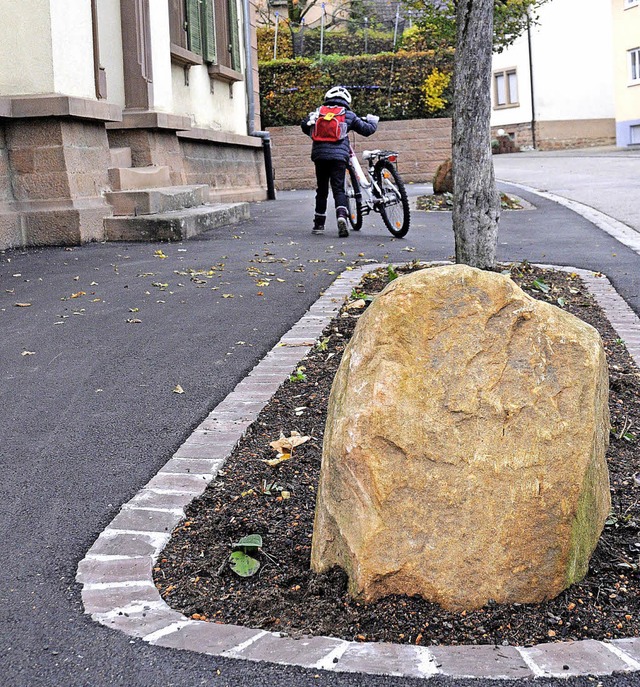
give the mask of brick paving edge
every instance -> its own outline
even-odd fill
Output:
[[[494,678],[507,679],[593,675],[640,671],[640,639],[633,637],[606,642],[591,640],[542,644],[530,647],[475,645],[425,647],[387,643],[353,642],[331,637],[305,637],[297,640],[282,634],[240,626],[193,620],[167,606],[153,583],[153,566],[177,525],[184,517],[184,508],[207,487],[265,404],[313,346],[352,290],[367,273],[387,265],[371,264],[345,270],[268,354],[203,421],[166,464],[120,511],[79,564],[76,579],[81,585],[85,612],[99,623],[160,646],[253,661],[265,661],[320,670],[426,678],[438,675],[459,678]],[[601,306],[635,361],[640,366],[640,320],[603,275],[568,266],[543,266],[578,273]]]

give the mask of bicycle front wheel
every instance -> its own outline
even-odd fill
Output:
[[[351,226],[354,231],[358,231],[362,228],[363,218],[361,200],[361,192],[358,180],[352,168],[349,165],[346,170],[345,181],[345,190],[347,197],[349,220]]]
[[[394,165],[386,160],[381,160],[376,166],[375,170],[376,180],[382,193],[382,198],[378,208],[384,222],[387,228],[394,237],[403,238],[408,232],[410,224],[410,208],[408,198],[404,184]]]

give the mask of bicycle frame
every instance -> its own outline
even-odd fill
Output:
[[[358,200],[363,214],[368,214],[378,208],[381,203],[387,204],[384,197],[382,190],[376,181],[373,172],[375,166],[379,160],[385,159],[391,162],[395,163],[397,158],[397,153],[389,151],[377,150],[367,151],[363,151],[363,159],[368,162],[368,168],[365,173],[352,146],[350,146],[350,155],[349,164],[353,170],[360,186],[361,196]],[[395,198],[392,202],[396,202]]]

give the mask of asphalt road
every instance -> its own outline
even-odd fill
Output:
[[[454,250],[449,213],[416,213],[407,239],[393,240],[378,217],[366,218],[362,233],[338,241],[335,224],[327,226],[326,236],[311,236],[312,194],[290,191],[275,201],[252,206],[252,219],[237,226],[219,229],[183,244],[93,244],[72,249],[52,248],[0,252],[0,402],[2,407],[0,466],[0,686],[63,686],[230,685],[302,687],[309,685],[376,686],[425,684],[417,680],[323,673],[223,659],[151,646],[100,626],[84,615],[75,575],[78,562],[119,509],[162,466],[205,415],[222,400],[345,267],[366,260],[399,262],[450,259]],[[502,214],[498,253],[501,260],[566,264],[605,272],[633,309],[640,313],[640,257],[569,210],[521,192],[539,209]],[[638,684],[636,676],[600,679],[604,687]],[[568,686],[598,684],[585,679],[561,681]],[[434,678],[429,684],[440,686],[453,682]],[[186,393],[172,392],[178,383]],[[468,681],[477,687],[488,682]]]

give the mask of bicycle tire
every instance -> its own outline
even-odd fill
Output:
[[[358,180],[352,168],[349,165],[346,170],[345,181],[345,191],[347,196],[348,216],[351,227],[354,231],[358,231],[362,228],[363,216],[361,202],[361,192]]]
[[[382,160],[377,163],[374,172],[378,184],[383,194],[383,199],[388,198],[390,193],[397,198],[396,202],[386,204],[382,201],[377,208],[389,232],[396,238],[402,238],[408,233],[410,222],[410,208],[408,198],[404,184],[394,165],[386,160]]]

